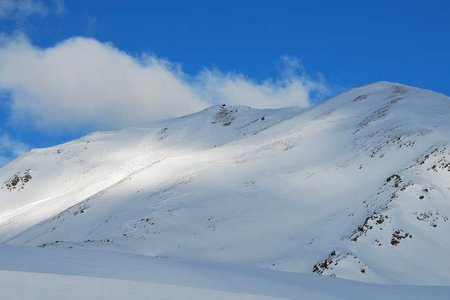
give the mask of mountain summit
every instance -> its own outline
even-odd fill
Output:
[[[25,245],[45,248],[96,249],[158,257],[243,265],[281,271],[318,274],[374,283],[429,285],[449,285],[450,218],[450,98],[430,91],[389,82],[378,82],[350,90],[310,109],[291,108],[260,110],[239,106],[217,105],[192,115],[153,124],[148,128],[132,128],[114,132],[98,132],[59,146],[33,150],[0,169],[0,242],[9,245]]]

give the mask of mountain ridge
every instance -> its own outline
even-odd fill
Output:
[[[4,184],[0,190],[0,239],[3,243],[47,247],[96,249],[227,263],[231,262],[283,271],[313,273],[368,282],[435,285],[450,283],[449,264],[445,260],[450,244],[445,234],[450,222],[450,189],[447,183],[450,178],[450,130],[450,99],[444,95],[391,82],[378,82],[350,90],[310,109],[287,108],[271,110],[258,110],[239,106],[217,105],[191,115],[153,124],[148,128],[135,128],[114,132],[95,133],[59,146],[34,150],[0,169],[0,179]],[[423,258],[420,253],[432,253]]]

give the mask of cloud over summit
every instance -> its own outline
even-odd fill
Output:
[[[54,133],[77,130],[81,128],[100,129],[115,129],[127,126],[144,126],[151,121],[188,114],[216,103],[224,103],[246,105],[256,107],[309,106],[311,93],[326,92],[326,86],[323,81],[311,79],[304,74],[296,72],[295,64],[289,63],[295,68],[277,78],[258,82],[238,73],[223,73],[218,70],[205,70],[195,75],[188,75],[182,72],[181,66],[153,56],[144,55],[140,57],[131,56],[108,43],[103,43],[93,39],[79,37],[66,40],[52,47],[42,49],[31,44],[24,36],[12,38],[6,38],[0,46],[0,90],[7,92],[11,98],[10,117],[13,124],[27,123],[32,125],[42,132]]]

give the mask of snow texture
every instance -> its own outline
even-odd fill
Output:
[[[217,105],[195,114],[154,124],[148,128],[132,128],[114,132],[98,132],[59,146],[33,150],[0,169],[0,298],[27,298],[32,294],[34,299],[60,299],[66,288],[72,299],[94,298],[106,294],[110,299],[147,298],[150,292],[162,299],[268,299],[277,298],[300,299],[447,299],[450,292],[450,262],[447,258],[450,248],[450,98],[433,92],[389,82],[379,82],[350,90],[317,106],[307,109],[291,108],[260,110],[239,106]]]

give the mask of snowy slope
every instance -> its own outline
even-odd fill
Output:
[[[275,110],[258,110],[245,107],[215,106],[196,114],[155,124],[150,128],[97,133],[57,147],[35,150],[0,169],[0,239],[4,244],[34,246],[70,251],[79,248],[131,253],[137,255],[228,264],[299,273],[314,273],[373,283],[423,285],[450,285],[450,263],[447,259],[450,248],[450,144],[450,98],[429,91],[387,82],[381,82],[353,89],[309,110],[290,108]]]
[[[0,255],[4,258],[0,263],[0,299],[43,299],[47,300],[72,299],[233,299],[251,300],[298,299],[318,300],[377,299],[396,300],[400,299],[417,300],[429,299],[446,300],[450,292],[450,286],[407,286],[370,284],[340,279],[322,277],[303,274],[268,270],[246,266],[190,261],[125,254],[110,252],[55,249],[40,249],[24,247],[0,247]]]

